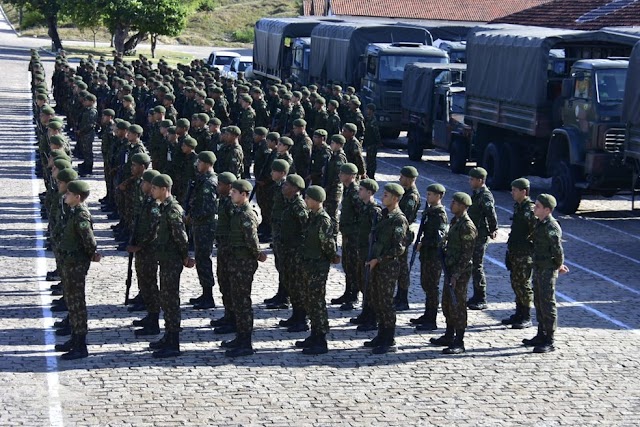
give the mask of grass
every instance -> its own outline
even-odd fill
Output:
[[[256,21],[263,17],[283,17],[296,16],[300,14],[302,0],[217,0],[208,2],[204,9],[213,8],[213,10],[196,11],[189,16],[186,28],[181,35],[174,38],[159,37],[159,41],[164,44],[177,44],[207,46],[234,47],[248,47],[252,43],[253,29]],[[9,19],[22,35],[36,37],[48,37],[46,26],[38,26],[22,29],[18,28],[18,10],[15,6],[0,2]],[[83,31],[63,21],[59,28],[59,32],[63,43],[73,40],[86,41],[94,41],[94,34],[88,30]],[[110,36],[106,30],[100,30],[96,35],[96,42],[110,42]]]

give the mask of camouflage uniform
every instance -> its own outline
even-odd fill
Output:
[[[233,209],[233,205],[229,196],[219,198],[218,215],[218,221],[216,229],[217,255],[217,260],[216,269],[220,290],[225,311],[225,317],[233,320],[233,300],[231,296],[230,267],[233,261],[233,257],[232,248],[229,239],[229,230],[231,214]]]
[[[152,231],[153,224],[157,221],[159,210],[155,201],[152,197],[143,195],[142,200],[138,199],[136,213],[137,223],[134,231],[133,244],[142,248],[135,255],[135,263],[136,275],[140,292],[144,301],[148,313],[156,314],[160,312],[160,307],[158,283],[158,262],[155,257],[154,244],[154,237]]]
[[[364,148],[366,151],[366,169],[369,178],[374,179],[375,173],[377,169],[377,157],[378,149],[381,144],[381,137],[378,123],[375,116],[366,119],[366,129],[364,133]]]
[[[327,139],[330,140],[333,135],[341,134],[341,123],[340,116],[335,112],[327,112],[326,123],[325,130],[327,131],[328,135]]]
[[[356,125],[357,129],[356,133],[355,138],[362,141],[365,131],[365,120],[362,112],[357,108],[355,111],[348,109],[342,118],[344,119],[343,123],[352,123]]]
[[[487,187],[483,186],[482,188],[473,191],[471,196],[473,205],[468,209],[468,215],[472,220],[477,229],[478,237],[475,242],[473,254],[473,268],[472,272],[474,293],[472,300],[480,302],[486,302],[486,279],[483,264],[485,254],[488,244],[489,235],[498,230],[497,216],[495,210],[495,203],[493,195]]]
[[[341,204],[339,230],[342,235],[342,265],[345,276],[346,285],[345,290],[345,295],[349,295],[351,300],[356,300],[359,289],[358,278],[358,268],[359,264],[358,249],[358,224],[360,220],[360,215],[362,207],[362,203],[358,196],[359,186],[354,182],[347,187],[345,187]]]
[[[301,310],[304,311],[304,290],[301,288],[298,275],[300,271],[301,264],[300,255],[300,248],[303,242],[300,238],[309,215],[306,205],[300,194],[291,199],[285,199],[283,208],[280,218],[280,222],[281,226],[278,235],[279,256],[282,260],[281,264],[284,274],[282,275],[283,283],[289,295],[294,313]]]
[[[253,159],[253,137],[255,125],[256,114],[252,107],[242,110],[238,122],[238,126],[241,131],[241,137],[240,142],[243,152],[243,162],[244,166],[243,175],[248,176]]]
[[[216,218],[218,209],[217,190],[217,175],[213,172],[205,172],[196,176],[192,199],[186,202],[190,205],[189,216],[191,219],[192,233],[195,252],[195,256],[196,268],[200,284],[204,288],[211,289],[215,283],[211,255],[215,239],[216,227]]]
[[[81,147],[81,151],[84,157],[84,170],[91,172],[93,167],[93,162],[94,158],[93,153],[93,143],[96,135],[95,128],[97,121],[97,110],[93,107],[87,107],[83,110],[79,120],[77,133],[78,135],[78,142]]]
[[[313,146],[311,157],[311,163],[309,169],[309,175],[311,176],[311,180],[310,185],[318,185],[322,186],[325,171],[325,167],[328,161],[331,156],[331,149],[325,142],[320,146]]]
[[[356,165],[358,169],[358,175],[361,176],[367,173],[366,171],[364,159],[362,155],[362,146],[359,140],[355,138],[352,138],[345,143],[343,148],[348,162]]]
[[[295,173],[299,175],[305,180],[309,174],[309,170],[311,161],[312,146],[312,142],[306,132],[305,132],[300,135],[293,137],[294,144],[291,148],[290,152],[292,156],[294,165]]]
[[[367,262],[369,247],[369,237],[375,220],[376,225],[380,221],[382,209],[381,206],[375,203],[363,203],[361,213],[359,217],[357,239],[357,250],[358,260],[356,272],[358,288],[363,294],[363,313],[370,305],[370,293],[367,293],[365,287],[365,263]]]
[[[399,203],[399,207],[404,214],[409,224],[413,224],[416,219],[418,211],[420,207],[421,199],[420,195],[415,185],[412,185],[410,188],[406,189]],[[408,267],[408,251],[405,251],[400,257],[400,269],[398,279],[398,288],[404,290],[408,290],[410,285],[410,273]],[[407,231],[405,246],[409,247],[415,238],[413,231],[409,230]]]
[[[319,110],[314,110],[313,116],[313,130],[325,129],[328,133],[329,131],[328,112],[324,109]],[[312,123],[311,119],[310,117],[309,123]],[[340,133],[340,128],[337,133]],[[331,135],[329,134],[329,140]]]
[[[337,215],[338,207],[342,198],[343,186],[339,178],[339,172],[342,165],[348,162],[343,149],[338,152],[332,152],[325,169],[324,186],[327,195],[324,206],[326,211],[334,222],[334,228],[337,238],[338,224],[338,217]]]
[[[244,156],[242,147],[237,142],[232,144],[226,144],[220,149],[218,158],[215,166],[215,170],[217,173],[228,172],[233,173],[238,179],[242,176],[244,169]]]
[[[423,234],[421,241],[420,256],[421,270],[421,285],[426,295],[425,316],[435,324],[440,299],[439,296],[439,285],[442,268],[441,260],[438,251],[438,246],[447,233],[448,225],[448,220],[445,208],[441,205],[429,206],[424,217]]]
[[[534,202],[527,196],[522,203],[515,203],[514,207],[513,220],[512,225],[507,244],[507,254],[506,265],[510,272],[511,284],[515,294],[516,307],[530,308],[533,297],[531,278],[533,263],[533,246],[532,237],[536,223],[536,219],[533,212]]]
[[[271,208],[271,229],[273,241],[273,252],[275,261],[275,265],[279,276],[279,288],[282,287],[286,291],[284,275],[283,257],[281,253],[282,252],[282,248],[280,244],[280,235],[282,227],[282,215],[285,205],[285,199],[282,193],[282,187],[284,183],[284,179],[283,181],[273,183],[273,198]]]
[[[182,206],[186,206],[185,199],[187,195],[189,184],[195,179],[196,173],[197,154],[194,152],[180,156],[179,160],[174,163],[172,167],[173,173],[171,174],[174,183],[172,189],[173,196]]]
[[[252,101],[252,106],[255,111],[255,127],[262,127],[269,128],[271,124],[270,115],[266,102],[262,99]]]

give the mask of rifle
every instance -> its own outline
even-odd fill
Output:
[[[325,160],[325,163],[323,167],[323,188],[327,189],[328,183],[328,169],[331,157],[333,156],[333,153],[330,153],[329,157]]]
[[[450,283],[451,278],[448,269],[446,265],[446,256],[443,245],[439,243],[438,248],[438,254],[441,261],[443,273],[444,273],[444,288],[450,292],[451,299],[454,306],[457,305],[457,298],[455,292]]]
[[[373,256],[373,247],[375,243],[375,229],[377,225],[378,219],[378,212],[374,209],[372,213],[372,221],[371,230],[369,236],[369,242],[368,249],[367,262],[372,260]],[[369,283],[370,273],[370,268],[367,264],[365,267],[364,281],[363,296],[363,301],[365,301]]]
[[[416,240],[413,247],[409,265],[409,271],[411,271],[416,258],[418,245],[420,244],[424,233],[424,229],[427,220],[427,216],[428,204],[425,204],[425,208],[423,211],[420,224],[417,235]]]
[[[189,214],[190,210],[190,199],[195,187],[195,179],[189,180],[188,186],[183,213],[183,217],[186,219]],[[193,243],[193,237],[192,230],[193,232],[192,226],[185,223],[185,228],[187,232],[188,238],[188,246],[191,250]]]
[[[132,286],[133,264],[134,252],[129,253],[127,274],[125,296],[125,300],[124,305],[129,305],[129,297],[131,286]],[[134,220],[132,229],[128,244],[132,247],[135,243],[135,235],[138,223],[138,216]]]

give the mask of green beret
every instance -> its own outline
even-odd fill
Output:
[[[342,87],[339,85],[333,85],[332,88],[333,91],[342,91]]]
[[[211,98],[206,98],[205,101],[205,105],[212,106],[216,105],[215,104],[215,101]]]
[[[290,93],[286,93],[282,95],[282,99],[285,100],[291,100],[291,95]]]
[[[154,113],[166,113],[166,108],[164,106],[158,105],[153,108]]]
[[[175,95],[171,94],[167,94],[162,97],[166,100],[168,100],[172,102],[175,101]]]
[[[37,94],[36,99],[39,100],[44,100],[44,101],[48,100],[48,96],[45,94],[39,94],[41,93]]]
[[[277,159],[272,162],[272,166],[271,167],[272,171],[289,173],[288,172],[290,168],[290,165],[286,160],[282,159]]]
[[[78,177],[78,173],[74,170],[70,168],[66,168],[59,170],[56,180],[63,182],[68,182],[76,180]]]
[[[293,146],[294,144],[293,140],[291,138],[287,137],[282,137],[280,138],[279,139],[279,143],[281,143],[284,145],[289,146]]]
[[[215,154],[213,152],[209,151],[203,151],[198,154],[198,160],[209,164],[214,165],[217,159]]]
[[[333,135],[331,138],[331,142],[334,142],[343,145],[346,143],[346,139],[341,135]]]
[[[50,122],[56,121],[62,123],[63,123],[63,118],[59,116],[55,116],[50,118]]]
[[[153,186],[159,187],[163,187],[167,188],[172,186],[173,185],[173,181],[171,177],[169,175],[165,174],[159,174],[153,178],[151,182]]]
[[[322,129],[319,129],[314,131],[314,135],[317,135],[322,137],[325,138],[328,136],[328,132],[326,130]]]
[[[292,94],[293,97],[302,98],[302,93],[299,91],[293,91]]]
[[[183,142],[185,145],[190,147],[193,148],[197,147],[198,143],[194,138],[188,136],[186,137],[185,137]]]
[[[322,105],[325,105],[326,102],[324,98],[322,97],[318,97],[317,99],[316,97],[315,103]]]
[[[209,115],[205,113],[199,113],[198,115],[197,113],[197,118],[201,121],[205,123],[209,120]]]
[[[120,120],[116,121],[116,128],[119,129],[124,130],[128,130],[130,126],[131,126],[129,122],[124,120]]]
[[[266,136],[268,133],[268,129],[264,127],[256,127],[254,130],[254,134],[260,136]]]
[[[239,127],[235,126],[228,126],[225,128],[225,132],[230,133],[236,136],[237,136],[241,135],[241,131]]]
[[[253,102],[253,98],[249,95],[245,94],[241,96],[240,99],[241,100],[248,103],[252,103]]]
[[[152,169],[148,169],[143,173],[142,177],[144,181],[148,183],[152,183],[153,179],[157,176],[160,175],[160,172],[156,170]]]
[[[111,109],[105,109],[102,111],[102,115],[111,117],[115,117],[116,115],[115,111]]]
[[[373,111],[376,111],[376,105],[372,103],[368,103],[370,104],[367,104],[366,108]]]
[[[386,191],[397,196],[398,197],[402,197],[404,193],[404,188],[400,185],[396,183],[387,183],[384,187],[384,191]]]
[[[184,128],[188,128],[190,127],[190,123],[188,119],[184,118],[182,118],[177,121],[176,127]]]
[[[125,101],[130,102],[134,102],[134,100],[133,96],[129,95],[124,95],[126,96],[123,96],[122,100]]]
[[[266,139],[273,141],[278,141],[280,137],[280,134],[277,132],[271,132],[266,135]]]
[[[336,100],[330,100],[328,104],[335,107],[335,108],[339,108],[339,102]]]
[[[360,186],[372,192],[372,193],[376,193],[379,189],[379,185],[378,184],[375,180],[368,178],[366,179],[365,179],[360,182]]]
[[[415,178],[419,176],[419,174],[416,168],[412,166],[406,166],[401,169],[401,175],[402,175],[409,178]]]
[[[433,184],[432,184],[427,187],[427,191],[429,192],[441,194],[443,195],[446,191],[445,187],[441,184],[437,183]]]
[[[481,179],[485,180],[487,176],[487,170],[481,167],[474,167],[476,168],[472,168],[469,172],[469,176],[474,178]]]
[[[472,200],[470,196],[466,193],[462,192],[455,192],[453,196],[453,201],[457,202],[464,205],[468,207],[472,205]]]
[[[355,105],[359,107],[361,104],[361,102],[357,99],[351,99],[350,102]]]
[[[48,123],[48,128],[55,130],[61,130],[63,126],[63,123],[59,121],[53,121],[53,120]]]
[[[220,126],[221,124],[221,120],[217,118],[213,117],[215,118],[211,118],[208,122],[208,125],[215,125]]]
[[[55,111],[51,106],[47,105],[43,107],[41,111],[42,114],[53,115],[55,114]]]
[[[318,89],[317,85],[313,84],[309,85],[308,88],[309,90],[313,90],[314,91]]]
[[[320,186],[316,185],[312,185],[306,190],[305,195],[312,199],[317,201],[320,202],[324,202],[326,199],[326,193],[324,189]]]
[[[67,191],[76,194],[83,195],[87,195],[90,191],[90,187],[88,183],[84,181],[80,180],[74,180],[70,182],[69,183],[67,187]]]
[[[227,184],[231,184],[237,180],[237,178],[233,173],[229,172],[224,172],[218,175],[218,181],[221,183]]]
[[[72,167],[71,163],[69,160],[62,158],[59,157],[54,160],[53,165],[59,170],[70,168]]]
[[[141,135],[143,134],[143,128],[139,125],[135,124],[137,125],[133,125],[129,126],[128,131],[132,133],[134,133],[140,136]]]
[[[89,94],[85,96],[85,100],[91,101],[94,102],[96,101],[96,96],[92,94]]]
[[[307,122],[303,119],[299,118],[299,119],[294,120],[293,125],[295,127],[305,127],[307,126]]]
[[[65,140],[63,136],[61,135],[54,135],[49,138],[49,143],[52,144],[60,146],[62,146],[65,144]]]
[[[513,181],[512,180],[511,186],[521,190],[528,190],[530,187],[530,182],[528,179],[524,178],[520,178]]]
[[[224,93],[223,89],[219,87],[216,87],[211,90],[211,92],[214,94],[222,94]]]
[[[237,180],[232,183],[232,188],[236,189],[237,191],[249,193],[253,190],[253,187],[249,181],[242,179],[238,180]]]
[[[286,182],[295,186],[299,189],[302,190],[306,187],[304,179],[299,175],[295,174],[291,174],[286,177]]]
[[[346,123],[343,127],[343,129],[345,129],[354,133],[358,132],[357,131],[357,127],[355,124],[351,123]]]
[[[145,153],[137,153],[132,156],[131,161],[140,165],[148,165],[151,161],[151,159],[149,155]]]
[[[163,128],[168,128],[172,126],[173,125],[172,121],[168,119],[165,119],[161,121],[159,125]]]
[[[167,134],[175,135],[176,133],[176,126],[170,126],[167,131],[169,133]]]
[[[358,173],[358,169],[356,165],[352,163],[346,163],[340,166],[340,173],[350,175],[355,175]]]
[[[51,158],[55,160],[56,159],[62,158],[67,160],[70,161],[71,159],[66,153],[64,150],[60,149],[55,149],[57,150],[51,150],[50,155]]]
[[[77,84],[76,82],[76,86],[82,90],[88,89],[87,88],[88,86],[82,81],[80,80]]]
[[[541,203],[544,207],[554,210],[556,208],[557,204],[556,198],[553,195],[544,193],[538,196],[536,200]]]

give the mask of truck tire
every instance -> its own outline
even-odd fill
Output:
[[[503,145],[499,143],[492,142],[487,145],[483,155],[482,165],[487,171],[486,185],[492,189],[497,190],[502,190],[507,189],[509,184],[508,177],[509,170],[508,165],[508,160],[506,157],[506,151]]]
[[[565,160],[561,160],[554,165],[552,178],[551,191],[557,201],[557,210],[562,213],[568,215],[576,213],[580,203],[582,194],[581,189],[575,187],[577,179],[577,173],[574,168]]]
[[[465,173],[468,154],[468,147],[466,142],[462,138],[458,138],[453,140],[451,144],[450,155],[450,168],[453,173],[457,174],[461,174]]]
[[[380,131],[382,139],[396,140],[399,138],[401,131],[396,129],[381,129]]]
[[[411,126],[408,132],[407,137],[407,146],[408,156],[410,160],[415,161],[421,161],[423,154],[422,133],[417,126]]]

